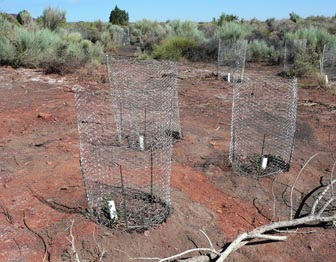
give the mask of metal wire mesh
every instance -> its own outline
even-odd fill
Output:
[[[116,121],[120,135],[124,131],[121,129],[132,129],[131,125],[138,122],[131,118],[134,116],[127,114],[127,105],[135,105],[143,109],[142,114],[146,113],[150,106],[158,107],[164,105],[162,104],[166,99],[163,97],[157,96],[157,92],[161,93],[163,89],[172,88],[172,117],[170,133],[174,139],[180,139],[182,136],[179,113],[178,91],[177,78],[177,70],[174,63],[167,61],[163,61],[159,62],[154,60],[148,61],[141,61],[131,58],[115,57],[117,56],[111,57],[107,55],[107,67],[112,95],[114,99],[114,110],[120,114],[116,117]],[[158,103],[151,105],[151,101],[156,100],[157,99],[163,99],[162,102],[158,101]],[[145,120],[147,127],[151,120],[150,120],[147,115]],[[128,116],[121,118],[121,114]],[[139,73],[139,77],[135,75]]]
[[[307,44],[307,40],[305,39],[286,39],[285,43],[284,60],[284,71],[288,73],[289,73],[296,61],[296,60],[299,56],[306,48]]]
[[[119,27],[117,29],[116,27],[114,31],[113,32],[113,36],[112,41],[113,39],[113,44],[116,46],[129,46],[130,44],[130,40],[129,31],[127,28],[123,28]]]
[[[243,79],[244,73],[246,56],[247,40],[224,40],[219,37],[218,50],[218,54],[217,71],[218,79],[223,78],[230,82],[235,82]]]
[[[231,131],[230,158],[234,169],[239,174],[250,176],[266,176],[289,170],[290,162],[293,150],[294,137],[296,117],[297,95],[297,80],[271,76],[255,76],[251,75],[245,78],[242,82],[235,85],[233,93],[233,101]]]
[[[333,45],[326,45],[324,46],[322,58],[321,63],[321,72],[326,75],[327,75],[329,81],[336,81],[336,44],[331,44]]]
[[[111,87],[110,91],[88,90],[76,90],[75,97],[78,119],[78,126],[80,137],[81,167],[88,200],[89,209],[93,219],[106,226],[123,230],[131,230],[151,227],[162,223],[170,213],[170,186],[172,139],[171,135],[174,97],[177,87],[177,70],[175,64],[171,62],[143,61],[117,59],[111,61],[109,68],[110,83]],[[112,206],[116,206],[114,212]]]

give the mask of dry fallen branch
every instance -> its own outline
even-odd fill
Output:
[[[328,209],[332,208],[332,203],[335,202],[336,198],[333,194],[333,189],[336,182],[332,175],[334,171],[336,163],[334,163],[331,176],[332,180],[330,182],[315,200],[311,208],[309,215],[303,217],[292,219],[292,210],[293,204],[292,197],[295,185],[299,177],[307,165],[317,154],[315,154],[304,165],[296,177],[291,189],[291,196],[290,194],[291,202],[291,214],[289,220],[274,222],[259,227],[249,232],[245,232],[241,234],[223,250],[219,251],[216,251],[207,235],[202,231],[209,243],[211,248],[199,248],[187,250],[176,255],[165,258],[129,258],[132,260],[156,260],[160,262],[171,261],[189,253],[196,251],[205,251],[216,255],[216,262],[224,262],[229,255],[247,244],[257,239],[276,241],[285,241],[288,237],[282,234],[291,233],[285,229],[298,227],[306,225],[314,225],[322,223],[336,222],[336,213],[328,214]],[[209,259],[204,256],[198,256],[185,260],[189,262],[204,261],[209,261]],[[324,198],[329,194],[330,198],[326,200]],[[272,190],[273,198],[274,194]]]
[[[73,235],[72,229],[73,230],[74,221],[73,219],[69,228],[69,232],[71,239],[67,238],[67,239],[70,243],[72,248],[73,254],[75,256],[75,260],[76,262],[80,262],[79,256],[77,250],[76,251],[75,239]]]
[[[13,218],[10,214],[7,208],[6,208],[2,205],[0,203],[0,210],[2,210],[0,213],[3,213],[5,216],[7,221],[11,224],[13,224]]]
[[[44,254],[42,260],[42,262],[44,262],[47,258],[47,261],[50,261],[50,254],[48,250],[46,242],[42,236],[38,233],[30,228],[27,223],[26,220],[26,216],[24,211],[23,222],[24,226],[39,239],[42,241],[44,249]]]
[[[103,249],[100,245],[96,239],[95,234],[95,227],[96,227],[94,224],[93,233],[93,239],[98,249],[99,253],[99,262],[103,261],[104,255],[106,254],[106,250]]]

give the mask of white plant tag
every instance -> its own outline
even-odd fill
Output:
[[[115,205],[115,203],[112,199],[111,201],[108,201],[108,203],[110,214],[110,218],[113,219],[118,219],[117,212]]]
[[[228,78],[227,76],[228,82],[231,82],[231,76],[229,72],[228,74]]]
[[[328,75],[325,75],[325,82],[327,86],[328,84]]]
[[[143,150],[144,150],[144,136],[142,135],[140,135],[139,138],[140,149]]]
[[[262,162],[261,167],[262,169],[266,169],[268,161],[268,158],[266,157],[262,157]]]

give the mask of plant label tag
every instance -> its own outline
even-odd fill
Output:
[[[112,199],[111,201],[108,201],[108,203],[110,214],[110,218],[113,219],[118,219],[117,212],[115,205],[115,203]]]
[[[327,86],[328,84],[328,75],[325,75],[325,82]]]
[[[261,167],[263,170],[266,169],[268,161],[268,158],[266,157],[262,157],[262,162]]]
[[[142,135],[140,135],[139,138],[140,149],[143,150],[144,150],[144,136]]]
[[[228,82],[231,82],[231,76],[229,72],[227,78]]]

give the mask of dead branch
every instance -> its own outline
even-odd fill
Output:
[[[77,251],[76,248],[75,243],[75,239],[72,232],[73,227],[74,223],[74,221],[73,219],[69,228],[69,232],[71,239],[67,238],[67,239],[70,243],[72,248],[73,254],[75,256],[75,260],[76,262],[80,262],[79,256]]]
[[[165,258],[132,258],[132,260],[156,260],[160,262],[169,261],[176,259],[182,256],[195,251],[204,251],[217,255],[217,262],[224,262],[229,255],[245,245],[258,239],[276,241],[285,241],[287,238],[286,233],[292,233],[285,229],[298,227],[305,225],[314,225],[322,223],[335,222],[336,220],[336,212],[331,215],[326,211],[336,199],[333,195],[326,201],[322,203],[324,197],[332,190],[335,183],[336,183],[336,179],[333,179],[325,188],[315,200],[311,208],[309,215],[302,217],[293,219],[292,212],[289,220],[274,222],[256,228],[249,232],[245,232],[237,236],[235,240],[228,245],[224,250],[216,251],[213,246],[211,241],[205,233],[203,232],[209,243],[211,248],[198,248],[187,250],[176,255]],[[303,170],[307,165],[317,154],[316,154],[310,158],[302,168],[296,177],[291,190],[291,198],[296,183]],[[209,257],[201,256],[196,256],[185,261],[194,262],[199,261],[204,262],[209,261]],[[291,200],[291,209],[292,207],[292,198]],[[321,206],[319,209],[316,207]]]
[[[96,241],[95,232],[95,227],[96,227],[94,224],[93,233],[93,239],[98,249],[99,253],[99,262],[103,261],[102,258],[103,260],[105,253],[106,255],[106,251],[102,248],[101,247],[97,240]]]
[[[42,260],[42,262],[44,262],[46,258],[48,262],[49,260],[50,262],[50,254],[48,250],[46,242],[42,236],[37,232],[31,229],[28,225],[26,221],[26,215],[24,211],[23,222],[24,226],[39,239],[42,241],[44,249],[44,254]]]
[[[309,158],[309,159],[304,165],[301,169],[297,176],[296,177],[293,184],[291,188],[290,195],[290,220],[294,219],[293,218],[293,192],[297,181],[301,174],[305,168],[309,163],[310,161],[316,157],[319,153],[314,154],[312,157]]]
[[[7,221],[11,224],[13,224],[13,218],[10,214],[7,208],[6,208],[2,205],[0,203],[0,208],[2,211],[0,213],[3,213],[5,216]]]

